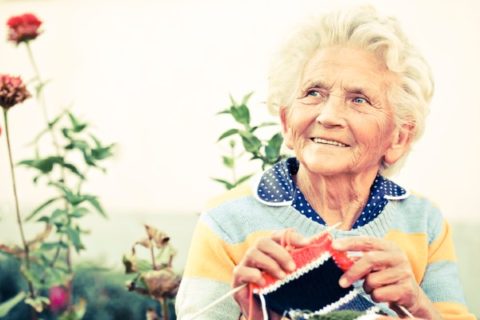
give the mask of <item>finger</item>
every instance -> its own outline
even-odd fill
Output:
[[[390,285],[406,279],[410,276],[408,272],[404,272],[401,268],[387,268],[374,272],[369,273],[366,277],[363,285],[365,292],[369,293],[373,291],[373,290],[382,286]]]
[[[260,270],[255,268],[248,267],[243,265],[239,265],[234,268],[233,273],[233,287],[237,287],[244,284],[253,283],[259,286],[265,286],[265,281]]]
[[[292,229],[288,229],[284,230],[278,231],[272,234],[272,239],[278,243],[280,244],[285,243],[295,247],[301,247],[305,246],[309,244],[310,240],[299,233]]]
[[[406,281],[402,281],[391,285],[385,286],[380,287],[373,290],[370,295],[375,302],[384,302],[393,303],[401,305],[408,307],[412,306],[415,302],[417,298],[419,289],[418,290],[418,286],[413,286],[410,282]]]
[[[243,264],[248,267],[259,269],[279,279],[283,279],[286,275],[279,263],[268,255],[261,251],[257,249],[248,253],[242,263]]]
[[[277,263],[284,272],[289,272],[294,271],[296,267],[293,259],[285,247],[281,246],[280,244],[269,238],[261,238],[257,243],[256,248],[260,251],[267,255]]]
[[[353,283],[365,277],[373,271],[378,271],[383,269],[401,264],[403,261],[403,256],[396,254],[392,254],[392,252],[376,251],[370,251],[372,252],[367,252],[350,267],[341,277],[339,282],[342,287],[348,287]]]
[[[391,249],[392,244],[388,241],[380,238],[357,236],[359,237],[351,237],[335,239],[332,243],[332,248],[341,251],[386,251]]]

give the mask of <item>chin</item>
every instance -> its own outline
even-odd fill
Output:
[[[301,164],[305,169],[311,173],[316,174],[323,176],[329,176],[341,174],[346,174],[351,171],[347,163],[345,163],[345,159],[338,159],[338,157],[332,158],[333,157],[317,156],[307,156],[303,158],[298,158]]]

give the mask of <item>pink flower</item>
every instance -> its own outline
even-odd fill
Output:
[[[51,311],[56,312],[60,311],[64,309],[68,306],[69,302],[70,299],[68,290],[65,287],[61,286],[54,286],[49,289],[49,293],[50,307]]]
[[[24,13],[26,14],[11,17],[7,22],[7,25],[9,28],[8,40],[15,42],[17,45],[22,42],[27,42],[36,38],[40,33],[38,29],[42,23],[36,16],[30,13]]]
[[[8,109],[19,103],[23,102],[25,100],[30,97],[30,93],[27,90],[20,77],[16,77],[8,75],[0,75],[0,106],[3,108]]]

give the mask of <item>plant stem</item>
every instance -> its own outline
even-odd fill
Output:
[[[26,46],[30,62],[31,62],[33,68],[38,82],[40,86],[43,86],[43,84],[39,70],[33,55],[29,42],[26,42]],[[38,93],[37,98],[40,102],[42,109],[45,122],[46,121],[49,128],[50,130],[50,126],[48,112],[45,101],[42,94],[41,95],[42,88],[41,88],[36,92]],[[54,142],[55,146],[57,146],[58,145]]]
[[[17,223],[19,228],[21,239],[24,248],[25,256],[25,264],[28,271],[30,267],[29,246],[26,240],[19,206],[18,196],[16,182],[12,153],[11,148],[9,129],[8,120],[7,109],[3,109],[6,137],[10,168],[15,204]],[[30,292],[33,298],[35,295],[33,285],[30,280],[27,280]]]
[[[163,298],[159,298],[163,313],[163,319],[165,320],[169,320],[168,303],[167,298],[161,297]]]
[[[234,185],[236,184],[237,180],[235,166],[236,166],[235,163],[236,158],[235,157],[235,146],[233,145],[231,145],[231,158],[233,162],[232,169],[231,167],[232,173],[232,181]]]
[[[152,268],[153,270],[157,270],[156,262],[155,261],[154,248],[154,244],[151,238],[150,240],[150,249],[152,264]]]
[[[48,109],[42,92],[44,84],[41,77],[39,69],[33,55],[29,42],[26,42],[26,46],[29,58],[35,73],[38,82],[41,87],[37,92],[37,100],[39,100],[42,108],[44,119],[46,123],[52,139],[53,144],[55,148],[57,156],[64,158],[65,154],[62,154],[61,149],[54,131],[49,119],[48,113]],[[69,272],[73,271],[72,270],[71,259],[71,249],[69,245],[66,250],[67,251],[66,260]],[[66,184],[65,171],[63,165],[60,169],[60,176],[62,184]],[[65,200],[64,208],[67,213],[69,209],[69,204],[67,200]]]

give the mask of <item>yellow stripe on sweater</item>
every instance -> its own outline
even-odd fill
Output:
[[[434,304],[435,308],[441,313],[444,320],[476,320],[476,318],[473,314],[469,313],[467,308],[464,304],[449,302],[438,302]]]
[[[195,229],[193,237],[196,241],[192,242],[190,247],[188,261],[195,262],[187,264],[184,274],[187,277],[198,277],[211,279],[230,284],[232,280],[233,269],[243,257],[248,248],[254,244],[257,239],[270,235],[273,231],[259,231],[251,234],[241,243],[232,245],[227,243],[218,237],[204,222],[200,221]]]
[[[385,239],[395,242],[406,254],[408,258],[417,282],[420,283],[423,278],[425,270],[427,265],[427,261],[426,257],[428,256],[427,247],[428,240],[426,233],[406,233],[399,231],[395,230],[391,230],[385,235]]]
[[[456,261],[455,251],[451,233],[451,229],[448,223],[444,221],[441,232],[435,240],[430,244],[429,249],[429,263],[432,263],[440,261]]]

